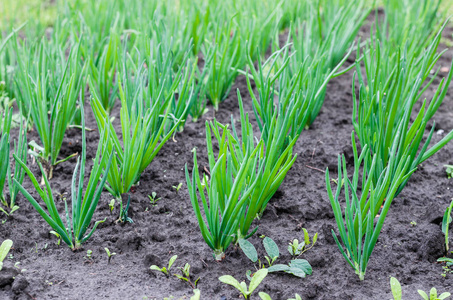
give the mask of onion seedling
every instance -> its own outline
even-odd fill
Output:
[[[338,157],[338,173],[339,183],[342,179],[344,184],[338,184],[335,196],[332,192],[328,167],[325,177],[328,195],[332,207],[343,246],[332,229],[333,236],[341,252],[346,260],[356,272],[360,279],[363,280],[366,272],[367,265],[380,233],[389,209],[399,187],[416,169],[411,167],[412,158],[409,154],[400,155],[404,140],[401,133],[402,126],[400,126],[398,133],[393,141],[389,154],[388,165],[378,174],[374,170],[383,163],[378,152],[371,159],[369,146],[365,144],[359,157],[353,131],[351,135],[352,145],[354,156],[354,170],[352,180],[348,178],[345,155]],[[344,195],[346,202],[344,217],[339,200],[342,188],[344,186]],[[361,185],[359,185],[359,171],[363,163],[363,172]],[[374,218],[379,214],[376,223]]]
[[[82,112],[82,154],[78,159],[73,174],[71,188],[72,199],[71,212],[71,216],[65,199],[65,209],[66,223],[64,223],[58,212],[49,181],[45,175],[43,177],[46,188],[42,189],[32,172],[18,156],[14,155],[15,159],[24,169],[44,204],[43,206],[29,194],[29,192],[14,178],[14,182],[22,193],[42,217],[71,249],[74,250],[81,248],[81,244],[90,238],[99,224],[106,220],[96,221],[90,232],[86,234],[99,200],[107,178],[106,174],[108,173],[112,160],[113,155],[110,155],[107,147],[101,146],[106,142],[107,132],[102,133],[87,186],[84,193],[83,185],[85,176],[86,152],[85,121]],[[43,165],[38,161],[39,168],[44,175]],[[81,104],[82,110],[83,111],[83,104]]]

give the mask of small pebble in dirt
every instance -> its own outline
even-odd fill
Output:
[[[150,253],[148,254],[146,254],[144,260],[143,260],[145,267],[149,268],[152,265],[156,265],[161,266],[161,260],[157,255]]]
[[[20,274],[15,279],[12,286],[12,290],[16,293],[18,293],[25,289],[29,284],[27,280],[24,276]]]
[[[166,240],[166,236],[162,234],[157,233],[153,233],[155,234],[152,234],[152,240],[156,241],[157,242],[162,242]]]
[[[2,288],[13,283],[14,279],[14,278],[18,273],[17,269],[11,266],[3,266],[3,267],[0,273],[0,288]]]

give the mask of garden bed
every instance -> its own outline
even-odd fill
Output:
[[[191,149],[197,148],[200,170],[208,166],[205,135],[205,120],[213,119],[213,108],[197,123],[187,122],[185,129],[166,144],[155,159],[142,175],[139,185],[133,191],[129,215],[135,223],[117,223],[118,207],[111,213],[108,205],[112,197],[107,192],[102,194],[94,220],[107,218],[81,250],[74,253],[65,245],[58,246],[56,237],[49,233],[49,227],[21,194],[18,199],[19,210],[1,224],[0,240],[12,239],[14,244],[0,277],[0,299],[161,299],[172,296],[176,299],[188,299],[193,293],[189,284],[174,277],[150,270],[151,265],[165,266],[172,255],[178,255],[173,271],[189,262],[194,280],[199,277],[198,287],[201,292],[201,299],[235,299],[239,297],[238,291],[220,282],[219,277],[227,274],[246,281],[246,270],[254,270],[254,266],[238,248],[230,247],[223,262],[216,262],[201,235],[190,201],[183,168],[187,162],[190,170],[193,164]],[[445,254],[444,239],[441,229],[442,216],[452,197],[453,179],[447,179],[444,165],[452,163],[453,145],[449,144],[437,154],[421,165],[400,195],[394,200],[367,270],[367,275],[362,282],[342,257],[331,235],[335,220],[326,192],[324,171],[328,166],[332,177],[336,179],[337,155],[342,152],[351,160],[352,150],[350,144],[352,105],[351,82],[353,71],[332,80],[328,85],[325,103],[313,125],[303,132],[295,147],[298,158],[260,220],[257,234],[249,239],[263,257],[264,253],[260,236],[269,236],[278,244],[281,254],[279,262],[289,262],[290,256],[286,249],[290,240],[303,238],[302,228],[306,228],[310,234],[319,233],[318,243],[302,256],[313,266],[313,274],[302,279],[283,273],[270,273],[256,291],[263,291],[271,295],[274,300],[292,298],[296,292],[304,299],[387,299],[391,297],[389,280],[390,276],[398,277],[403,287],[403,299],[418,299],[417,289],[428,290],[434,286],[440,291],[451,291],[453,274],[442,275],[442,266],[436,260]],[[239,118],[236,89],[240,89],[246,111],[254,115],[244,76],[239,76],[228,98],[221,105],[215,116],[221,123],[229,123],[231,114]],[[453,126],[453,95],[451,86],[444,102],[435,116],[436,128],[432,144],[440,140]],[[76,161],[72,159],[58,166],[51,181],[52,188],[64,197],[69,197],[72,174]],[[81,151],[81,132],[77,129],[69,129],[61,151],[62,157]],[[87,133],[87,161],[90,168],[96,151],[99,133],[95,130]],[[86,105],[87,127],[98,129],[90,108]],[[453,51],[448,51],[439,62],[439,67],[449,67]],[[119,127],[119,102],[111,115],[116,117],[114,124]],[[160,199],[154,207],[148,197],[154,191]],[[116,253],[109,264],[104,247]],[[29,191],[33,190],[31,183],[27,177],[23,186]],[[448,28],[442,34],[451,40],[452,29]],[[29,141],[39,139],[33,130],[28,136]],[[64,211],[64,200],[57,203],[60,211]],[[31,168],[34,173],[39,173],[35,163]],[[87,258],[87,250],[92,250],[91,259]],[[435,80],[430,93],[440,81]],[[179,192],[173,187],[183,184]],[[368,36],[367,30],[362,30],[362,36]],[[438,76],[446,76],[447,72],[441,71]]]

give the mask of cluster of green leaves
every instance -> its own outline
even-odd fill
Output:
[[[237,75],[237,69],[242,66],[241,57],[241,51],[243,46],[241,42],[241,38],[237,31],[232,33],[232,24],[233,20],[229,20],[226,25],[221,22],[217,25],[214,33],[213,44],[206,44],[205,57],[209,57],[208,53],[212,51],[213,55],[212,61],[206,80],[207,97],[214,106],[215,111],[217,111],[220,103],[227,97]]]
[[[453,75],[452,64],[447,78],[442,79],[430,102],[419,100],[438,75],[431,70],[444,52],[437,53],[444,25],[430,41],[428,47],[422,51],[417,48],[422,41],[420,36],[395,38],[396,33],[390,33],[388,41],[383,33],[386,26],[385,21],[383,25],[376,25],[376,35],[371,34],[371,40],[366,45],[362,55],[363,61],[363,69],[360,60],[361,50],[357,50],[356,71],[353,82],[353,121],[352,143],[354,154],[354,173],[352,181],[347,177],[345,158],[339,157],[337,193],[333,195],[330,185],[329,173],[326,171],[326,183],[330,201],[334,212],[343,247],[333,231],[334,237],[344,257],[362,280],[365,275],[366,267],[393,199],[399,194],[407,183],[417,166],[437,152],[453,138],[453,130],[433,146],[429,147],[434,131],[434,124],[425,140],[424,135],[427,126],[444,99]],[[420,22],[431,28],[432,14],[423,14],[424,18],[406,20],[409,27],[414,26]],[[339,199],[343,186],[346,203],[344,218]],[[355,94],[355,80],[356,76],[359,83],[358,100]],[[356,134],[360,142],[361,153],[359,157],[355,138]],[[361,187],[358,183],[360,167],[363,163]],[[415,118],[410,119],[415,112]],[[382,43],[379,38],[385,39]]]
[[[34,55],[30,55],[24,48],[19,49],[19,42],[16,38],[16,50],[19,69],[16,75],[17,95],[17,100],[23,114],[29,114],[39,135],[41,145],[34,141],[29,142],[33,149],[30,153],[43,162],[45,175],[51,180],[53,174],[53,170],[56,165],[76,155],[74,154],[60,160],[58,158],[66,130],[73,120],[77,100],[82,91],[84,73],[85,67],[80,65],[79,56],[79,47],[71,48],[68,59],[66,60],[65,49],[53,44],[49,45],[45,38],[31,47]]]
[[[435,128],[433,125],[426,141],[422,144],[424,132],[445,97],[453,75],[452,64],[447,78],[443,78],[429,103],[425,100],[419,101],[423,93],[431,84],[436,77],[429,78],[434,66],[443,53],[436,53],[440,40],[443,26],[424,53],[416,58],[407,51],[407,43],[404,50],[396,50],[381,45],[376,39],[365,48],[363,60],[366,72],[364,77],[360,64],[357,62],[357,76],[359,84],[359,96],[357,100],[354,93],[353,125],[363,149],[366,144],[370,148],[369,155],[373,157],[379,155],[378,164],[375,169],[374,182],[375,186],[381,172],[389,165],[389,151],[398,134],[401,139],[401,144],[398,148],[397,159],[407,156],[410,160],[410,171],[438,151],[453,138],[453,130],[433,146],[428,148]],[[403,189],[409,178],[408,176],[398,189],[397,194]],[[411,117],[413,112],[419,105],[420,107],[411,124]],[[370,171],[370,164],[366,171]],[[382,202],[376,204],[381,206]]]
[[[362,23],[370,12],[371,8],[364,10],[364,1],[345,3],[341,1],[334,1],[314,3],[309,1],[303,1],[300,5],[302,14],[290,29],[286,46],[276,50],[262,65],[258,57],[258,69],[255,68],[252,57],[248,55],[248,65],[252,74],[247,76],[249,91],[253,100],[254,110],[260,128],[265,140],[267,135],[265,125],[271,123],[275,111],[283,115],[291,115],[289,125],[282,129],[291,137],[299,136],[305,127],[311,125],[319,113],[324,101],[327,83],[334,77],[344,72],[336,73],[352,51],[352,44]],[[258,98],[254,95],[249,78],[254,79],[258,92]],[[278,99],[276,104],[274,98]]]
[[[265,237],[263,240],[263,244],[267,255],[265,258],[268,264],[268,272],[277,272],[282,271],[295,276],[303,278],[312,274],[312,268],[308,261],[304,259],[292,259],[288,265],[282,264],[274,264],[280,255],[279,249],[277,244],[269,237]],[[254,263],[259,262],[258,268],[260,269],[265,268],[265,264],[260,262],[262,261],[258,259],[258,254],[255,247],[249,241],[245,240],[239,240],[239,244],[241,248],[248,258]],[[253,276],[249,270],[247,274],[250,280]]]
[[[388,211],[400,185],[408,179],[415,169],[411,167],[411,159],[410,155],[399,156],[403,139],[399,132],[392,142],[387,166],[379,173],[375,172],[376,168],[383,163],[378,154],[371,156],[369,145],[364,145],[359,157],[355,137],[353,131],[351,137],[354,156],[354,170],[352,180],[348,177],[346,162],[344,155],[338,157],[338,181],[335,196],[332,191],[328,167],[325,177],[328,195],[332,206],[342,245],[332,228],[332,233],[341,252],[346,260],[356,272],[360,279],[363,280],[366,272],[367,265],[380,233]],[[339,198],[343,187],[346,205],[343,213]],[[363,163],[363,172],[361,184],[359,186],[360,167]],[[376,223],[374,217],[380,214]]]
[[[448,298],[452,295],[448,292],[441,293],[438,297],[437,290],[437,289],[433,287],[430,291],[429,296],[422,290],[418,290],[419,295],[424,299],[422,300],[443,300]],[[391,276],[390,281],[391,289],[394,300],[402,300],[402,290],[400,282],[395,278]]]
[[[181,274],[175,273],[176,274],[172,274],[177,278],[183,281],[185,281],[194,289],[196,289],[197,284],[200,278],[197,278],[193,283],[191,280],[190,269],[190,265],[191,264],[187,263],[182,267],[178,267],[178,268],[181,272]],[[163,267],[161,268],[156,265],[153,265],[149,268],[152,270],[159,271],[165,274],[167,277],[170,276],[170,270],[172,266],[175,262],[178,256],[174,254],[170,259],[167,267]]]
[[[252,223],[259,213],[263,211],[270,199],[276,191],[294,162],[296,156],[291,155],[295,140],[287,146],[284,152],[279,152],[280,148],[273,141],[278,140],[281,144],[285,139],[285,135],[280,133],[280,123],[275,123],[271,125],[270,143],[255,139],[248,114],[244,113],[241,97],[238,90],[238,98],[241,115],[241,140],[238,135],[232,118],[232,130],[216,121],[212,122],[206,122],[206,134],[209,163],[209,178],[205,173],[200,180],[196,152],[194,148],[194,165],[191,178],[186,164],[186,178],[191,200],[203,237],[214,253],[217,260],[221,260],[224,256],[224,252],[231,242],[246,239],[256,231],[249,232]],[[214,154],[213,145],[211,134],[215,136],[219,145],[217,160]],[[197,190],[202,202],[202,206],[207,223],[203,219],[197,194]]]
[[[379,38],[382,42],[387,43],[389,47],[399,47],[407,44],[408,52],[412,53],[416,56],[422,54],[424,49],[428,47],[436,33],[442,25],[440,21],[447,14],[440,7],[442,0],[420,0],[416,1],[406,0],[397,1],[393,0],[385,0],[384,5],[385,14],[380,29],[377,33]]]
[[[186,92],[189,88],[192,73],[182,68],[175,75],[172,70],[172,57],[169,49],[163,49],[163,45],[158,45],[156,50],[151,43],[149,55],[146,59],[139,57],[136,63],[125,49],[122,57],[121,72],[118,76],[118,92],[121,103],[121,109],[120,114],[122,141],[116,132],[112,121],[102,103],[101,97],[96,93],[92,94],[91,105],[100,131],[108,130],[107,142],[101,146],[114,153],[112,165],[108,174],[106,188],[115,198],[121,201],[123,194],[128,193],[132,186],[138,182],[141,174],[152,161],[162,147],[172,136],[177,129],[184,124],[190,105],[191,92]],[[89,79],[90,87],[94,90],[94,81]],[[180,93],[177,101],[175,97],[176,90]]]
[[[4,240],[0,246],[0,272],[3,266],[3,262],[10,250],[13,244],[12,240],[6,239],[8,240]]]
[[[0,167],[0,200],[4,208],[0,206],[0,210],[7,215],[11,214],[19,208],[16,204],[16,200],[18,193],[18,187],[13,182],[13,178],[21,184],[23,182],[25,174],[24,170],[20,164],[16,162],[14,165],[14,169],[12,174],[11,166],[9,162],[10,152],[10,132],[13,113],[12,107],[10,110],[5,111],[3,118],[3,124],[0,128],[0,156],[5,158],[5,163],[2,163]],[[25,129],[21,121],[20,125],[18,141],[14,143],[14,154],[22,160],[26,162],[27,156],[27,141]],[[4,192],[5,182],[8,182],[9,192],[9,202]]]
[[[42,175],[46,186],[42,189],[31,171],[26,165],[18,156],[14,155],[15,159],[24,169],[40,197],[44,203],[44,207],[15,179],[13,179],[21,192],[60,238],[73,250],[80,248],[82,243],[89,239],[96,229],[99,224],[105,221],[105,219],[96,222],[90,232],[85,235],[89,227],[105,184],[113,156],[109,152],[107,147],[101,145],[106,143],[107,132],[102,133],[87,186],[84,194],[84,185],[86,161],[86,148],[85,125],[84,117],[82,113],[82,153],[78,160],[72,177],[71,194],[72,198],[71,215],[66,201],[64,197],[66,223],[64,223],[57,209],[56,204],[51,187],[46,175]],[[38,161],[41,172],[44,174],[43,165]]]
[[[247,288],[247,285],[244,280],[240,283],[233,277],[230,275],[224,275],[218,278],[223,283],[230,285],[234,287],[239,291],[241,292],[244,297],[244,299],[248,299],[248,298],[259,285],[266,277],[268,274],[268,269],[264,268],[259,270],[258,270],[251,279],[249,286]]]

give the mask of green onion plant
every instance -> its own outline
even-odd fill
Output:
[[[77,99],[82,90],[85,67],[79,64],[79,46],[71,48],[67,62],[63,49],[48,49],[44,40],[36,46],[36,56],[29,56],[27,61],[22,53],[18,57],[19,68],[16,80],[18,99],[18,103],[23,114],[29,114],[39,135],[41,146],[35,141],[29,142],[32,148],[29,152],[42,162],[44,174],[49,180],[53,177],[53,171],[56,165],[65,161],[77,154],[73,154],[65,158],[59,159],[59,155],[66,129],[71,123],[75,114]],[[19,52],[17,41],[15,50]],[[56,55],[49,55],[53,50]],[[55,57],[60,59],[55,62]]]
[[[230,19],[226,26],[216,26],[214,40],[212,43],[206,42],[204,51],[205,57],[209,57],[208,53],[212,52],[213,56],[209,71],[206,79],[207,93],[208,99],[214,107],[214,111],[218,111],[219,103],[225,100],[237,76],[237,69],[242,65],[241,61],[241,47],[245,46],[241,42],[241,38],[237,31],[233,32],[233,19]]]
[[[271,125],[270,142],[258,141],[254,136],[248,114],[244,113],[241,97],[238,90],[238,96],[241,115],[241,141],[235,128],[233,117],[231,128],[216,121],[206,123],[206,134],[209,163],[209,177],[205,174],[200,178],[197,162],[196,150],[194,148],[194,165],[191,178],[186,164],[186,178],[191,200],[203,237],[210,248],[214,250],[215,260],[221,260],[224,256],[224,252],[232,242],[237,242],[242,239],[246,239],[256,232],[256,229],[249,231],[253,222],[275,193],[297,157],[291,153],[296,139],[295,137],[282,153],[280,143],[285,143],[286,135],[281,133],[280,128],[287,119],[281,117]],[[219,145],[219,152],[216,160],[211,134],[215,137]],[[200,197],[206,219],[205,223],[200,207],[199,198]]]
[[[73,250],[79,249],[84,242],[91,237],[99,224],[106,220],[96,221],[91,230],[87,233],[88,228],[91,222],[106,181],[108,172],[112,161],[112,156],[106,147],[101,146],[106,142],[107,132],[102,132],[101,137],[93,164],[88,183],[84,193],[84,187],[86,156],[86,148],[85,125],[84,114],[82,114],[82,154],[78,159],[73,174],[71,188],[72,203],[70,212],[65,198],[65,213],[66,222],[63,222],[57,209],[56,204],[49,181],[45,175],[43,176],[45,184],[45,188],[41,188],[36,178],[27,166],[18,156],[14,155],[15,159],[24,169],[31,181],[36,191],[42,200],[44,205],[40,204],[16,179],[12,179],[21,192],[49,225],[69,247]],[[41,172],[45,174],[43,168],[42,164],[38,161]]]
[[[364,279],[368,263],[380,233],[389,209],[399,187],[415,170],[411,165],[411,158],[410,154],[399,155],[404,141],[401,131],[401,125],[400,130],[393,141],[390,149],[388,165],[379,173],[375,173],[376,168],[383,163],[378,155],[372,157],[369,155],[370,149],[368,145],[364,145],[359,157],[355,137],[353,132],[351,137],[354,156],[354,169],[352,180],[348,177],[345,155],[338,157],[338,177],[336,193],[332,193],[331,182],[328,167],[325,177],[328,195],[335,217],[340,239],[339,239],[332,228],[332,234],[343,256],[350,266],[354,269],[360,280]],[[340,197],[343,188],[346,205],[343,214]],[[364,165],[361,183],[359,186],[360,165]],[[382,210],[379,203],[383,203]]]
[[[9,162],[10,143],[9,138],[13,113],[12,107],[9,111],[5,111],[3,127],[1,132],[2,134],[0,142],[0,156],[6,159],[6,163],[3,163],[0,169],[0,201],[4,207],[0,207],[0,210],[7,215],[11,214],[19,208],[16,204],[16,200],[18,193],[18,187],[13,182],[13,178],[22,184],[25,174],[24,170],[20,164],[16,162],[14,165],[13,173],[11,173],[11,166]],[[20,122],[19,136],[17,142],[14,142],[14,154],[18,156],[21,160],[26,162],[28,148],[24,122]],[[9,201],[4,192],[5,182],[8,181],[9,195]],[[6,211],[9,210],[9,213]]]
[[[122,142],[116,132],[112,122],[97,93],[92,94],[91,105],[94,114],[100,131],[109,130],[108,142],[104,146],[114,153],[112,165],[108,174],[106,189],[122,204],[122,194],[128,193],[132,186],[138,183],[141,174],[152,161],[163,146],[183,123],[188,112],[189,106],[185,97],[190,98],[190,94],[184,93],[179,96],[178,103],[184,103],[185,107],[177,119],[175,110],[178,106],[174,101],[175,90],[180,87],[179,80],[169,86],[157,84],[160,74],[156,71],[148,71],[154,67],[150,65],[146,71],[144,61],[142,61],[133,72],[129,72],[123,63],[122,74],[118,74],[119,95],[121,102],[121,110],[120,115]],[[188,86],[188,79],[183,79]],[[88,82],[93,85],[91,78]],[[124,62],[128,56],[124,55]]]
[[[415,168],[437,152],[453,138],[453,130],[433,146],[429,147],[435,128],[434,123],[426,139],[423,138],[428,125],[444,99],[453,76],[453,61],[450,67],[450,71],[447,77],[441,80],[432,98],[429,102],[425,99],[421,101],[422,94],[431,84],[438,74],[434,71],[434,76],[430,75],[436,63],[444,52],[437,53],[443,27],[420,57],[409,56],[407,46],[394,52],[385,47],[381,48],[379,41],[375,40],[367,46],[363,55],[364,74],[358,62],[356,66],[359,85],[359,98],[353,92],[353,125],[361,146],[367,145],[370,149],[368,155],[373,156],[380,155],[373,179],[375,184],[382,172],[389,164],[391,146],[397,135],[401,136],[402,144],[397,154],[398,159],[404,156],[411,156],[411,170]],[[396,195],[400,193],[409,179],[408,176],[398,189]],[[355,91],[355,81],[353,81],[353,91]]]

